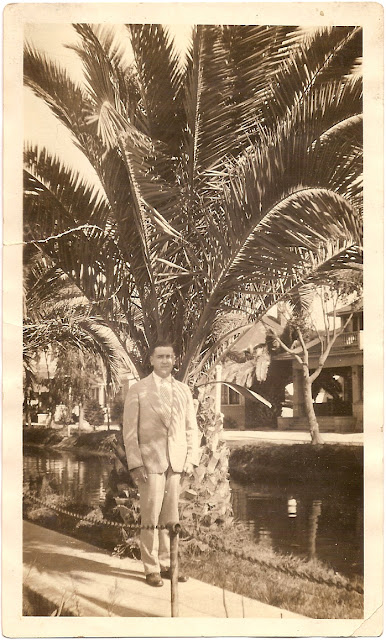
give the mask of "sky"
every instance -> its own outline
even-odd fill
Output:
[[[24,89],[24,130],[26,142],[41,147],[45,147],[54,155],[60,155],[64,162],[78,169],[87,180],[93,184],[98,184],[98,179],[94,170],[84,156],[71,142],[71,136],[64,125],[52,114],[49,108],[41,99],[37,98],[29,88]],[[25,41],[56,63],[65,67],[73,80],[80,84],[83,80],[82,66],[79,58],[75,52],[67,47],[75,45],[79,42],[79,38],[71,24],[53,23],[31,23],[25,25]],[[183,52],[193,25],[171,25],[169,28],[177,50]],[[123,24],[116,26],[123,39],[127,38],[127,56],[129,62],[132,57],[127,30]]]
[[[54,155],[60,155],[66,163],[77,168],[92,183],[98,182],[95,172],[85,157],[71,142],[71,136],[64,125],[52,114],[48,106],[39,98],[34,95],[31,89],[25,87],[24,94],[24,138],[27,143],[36,144],[40,148],[45,147]],[[71,25],[61,24],[43,24],[36,23],[25,25],[25,42],[31,45],[40,52],[46,54],[49,59],[66,67],[73,80],[79,82],[82,76],[78,57],[75,52],[65,47],[65,43],[73,46],[77,41],[77,35]]]

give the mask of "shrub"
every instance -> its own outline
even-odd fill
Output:
[[[57,430],[44,426],[39,427],[27,428],[23,430],[23,440],[24,444],[38,444],[53,445],[57,444],[62,441],[63,437]]]
[[[84,415],[86,420],[90,423],[90,425],[95,427],[104,423],[104,413],[102,408],[98,401],[94,399],[91,399],[86,402]]]
[[[237,421],[234,419],[228,416],[227,415],[224,419],[223,423],[224,429],[237,429]]]

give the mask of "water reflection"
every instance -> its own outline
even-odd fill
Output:
[[[23,458],[23,485],[33,491],[43,475],[47,478],[55,492],[79,502],[90,504],[95,506],[104,501],[109,473],[111,468],[109,464],[105,459],[97,458],[90,458],[84,459],[68,454],[63,455],[50,452],[48,456],[40,452],[31,451],[27,449]]]
[[[243,486],[231,481],[233,506],[236,518],[246,523],[253,532],[257,543],[283,553],[289,553],[309,559],[318,558],[342,574],[350,576],[363,574],[363,507],[361,491],[340,491],[335,487],[333,491],[314,486],[294,485],[294,483],[276,484],[261,483],[257,485]],[[105,458],[84,458],[67,453],[48,453],[26,448],[24,458],[24,485],[33,490],[43,475],[47,478],[57,493],[77,501],[95,506],[104,501],[111,466]]]
[[[288,517],[292,518],[297,516],[297,500],[292,497],[288,499],[287,506]]]
[[[318,558],[342,574],[350,576],[363,574],[363,507],[361,492],[352,490],[340,492],[335,488],[333,493],[310,486],[295,486],[262,484],[246,487],[232,481],[233,505],[235,516],[246,523],[253,532],[257,543],[283,553],[290,553],[307,559]]]
[[[308,556],[310,560],[316,556],[316,539],[318,527],[318,519],[321,514],[321,510],[322,502],[319,500],[313,500],[309,518],[309,535]]]

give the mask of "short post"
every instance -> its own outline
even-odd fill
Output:
[[[178,572],[179,574],[178,565],[178,544],[179,534],[181,527],[179,523],[170,522],[172,523],[167,524],[170,536],[170,561],[171,583],[171,617],[178,617],[179,613],[178,608]]]

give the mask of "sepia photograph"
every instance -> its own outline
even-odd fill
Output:
[[[5,11],[5,65],[4,414],[3,550],[9,559],[3,566],[3,632],[10,637],[105,636],[373,636],[382,633],[382,408],[383,210],[382,173],[382,7],[375,3],[242,3],[74,4],[10,4]]]

